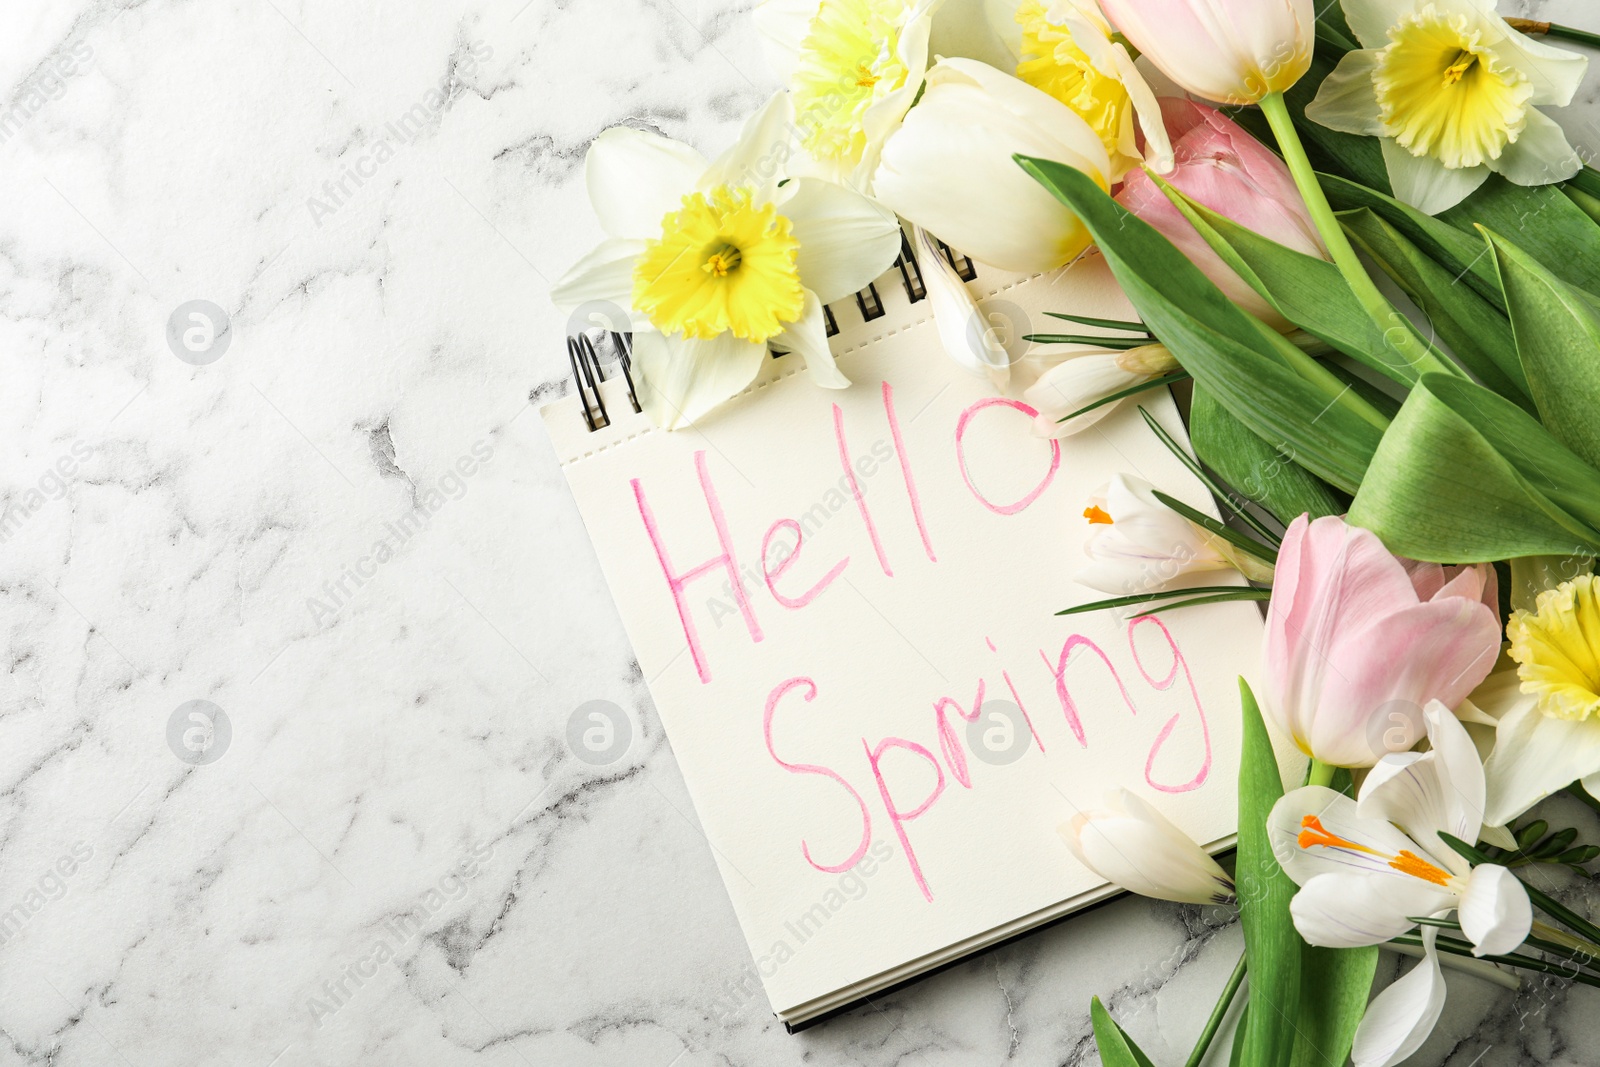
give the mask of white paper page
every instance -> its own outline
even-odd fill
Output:
[[[1116,472],[1135,474],[1212,515],[1210,497],[1130,408],[1059,444],[1033,437],[1024,407],[960,370],[941,352],[926,302],[908,306],[881,282],[890,317],[847,325],[834,344],[851,388],[834,392],[814,387],[796,356],[774,361],[773,377],[694,430],[660,433],[629,412],[619,382],[606,383],[614,426],[587,434],[573,397],[543,412],[775,1011],[800,1005],[1104,885],[1069,856],[1055,828],[1120,784],[1148,799],[1202,843],[1221,842],[1234,832],[1240,674],[1253,674],[1262,630],[1256,606],[1237,602],[1135,619],[1106,612],[1057,619],[1058,609],[1106,596],[1071,581],[1088,527],[1082,514],[1090,496]],[[1084,286],[1099,286],[1098,314],[1131,317],[1097,259],[1064,281],[1039,278],[1005,289],[995,299],[1028,310],[1085,307]],[[1142,400],[1181,441],[1182,426],[1164,389]],[[981,684],[986,713],[968,733]],[[1233,572],[1215,572],[1203,584],[1236,584]],[[734,588],[730,559],[744,579],[743,600]]]

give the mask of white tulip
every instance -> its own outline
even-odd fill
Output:
[[[1178,902],[1228,904],[1235,899],[1234,883],[1202,848],[1150,804],[1123,788],[1108,792],[1102,808],[1079,813],[1058,828],[1063,839],[1078,861],[1104,879],[1139,895]]]
[[[1060,162],[1088,174],[1102,189],[1109,188],[1110,159],[1097,134],[1080,116],[1044,92],[984,64],[966,59],[945,59],[929,70],[924,96],[885,145],[872,189],[879,200],[912,223],[928,229],[972,258],[1008,271],[1045,272],[1069,262],[1088,246],[1091,236],[1076,215],[1016,164],[1013,155],[1021,154]]]

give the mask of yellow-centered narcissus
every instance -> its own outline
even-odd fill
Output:
[[[1307,117],[1330,128],[1380,138],[1389,178],[1397,198],[1432,214],[1459,203],[1495,171],[1516,184],[1534,186],[1569,179],[1582,164],[1558,125],[1537,107],[1568,105],[1587,68],[1585,57],[1532,40],[1508,26],[1496,12],[1493,0],[1342,0],[1347,21],[1363,47],[1346,54],[1307,108]]]
[[[599,223],[609,235],[554,286],[551,299],[583,321],[588,315],[633,334],[634,374],[642,406],[657,425],[670,429],[690,424],[750,385],[764,365],[769,341],[801,356],[816,383],[836,389],[849,384],[836,365],[827,341],[823,305],[863,288],[894,263],[902,235],[895,215],[858,192],[815,178],[790,178],[785,167],[796,132],[788,93],[779,93],[748,122],[738,143],[710,165],[691,147],[652,133],[618,126],[598,136],[586,157],[586,183]]]

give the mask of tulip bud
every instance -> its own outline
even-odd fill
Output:
[[[1037,272],[1052,270],[1072,260],[1090,244],[1090,234],[1075,214],[1017,165],[1012,156],[1020,154],[1053,160],[1083,171],[1104,189],[1109,187],[1110,161],[1104,145],[1085,121],[1059,101],[1015,78],[971,59],[945,59],[929,70],[923,97],[885,144],[873,184],[876,199],[915,225],[927,229],[978,261],[1007,270]]]
[[[1077,860],[1103,879],[1139,895],[1178,902],[1228,904],[1235,900],[1235,885],[1219,865],[1188,836],[1151,805],[1123,788],[1109,792],[1101,809],[1079,813],[1057,829]]]
[[[1316,25],[1311,0],[1135,0],[1102,0],[1102,7],[1109,19],[1137,49],[1183,89],[1203,98],[1232,105],[1251,104],[1294,85],[1310,66]]]
[[[1388,752],[1409,750],[1423,735],[1423,708],[1434,699],[1453,711],[1488,674],[1500,652],[1501,631],[1495,612],[1484,601],[1493,573],[1485,564],[1446,574],[1431,567],[1412,567],[1389,553],[1375,535],[1332,516],[1310,521],[1303,515],[1290,524],[1279,551],[1274,593],[1268,608],[1264,649],[1264,711],[1302,751],[1328,765],[1369,768]]]
[[[1161,111],[1173,144],[1174,168],[1162,179],[1205,207],[1292,250],[1326,259],[1327,250],[1284,163],[1277,155],[1215,109],[1180,98],[1162,98]],[[1291,325],[1227,265],[1146,172],[1131,170],[1115,199],[1168,238],[1231,300],[1276,329],[1287,330]]]

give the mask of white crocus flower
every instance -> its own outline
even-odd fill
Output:
[[[968,288],[931,234],[919,227],[913,227],[921,274],[942,346],[948,356],[969,373],[988,378],[997,389],[1003,389],[1010,379],[1010,354]]]
[[[632,323],[635,374],[641,402],[656,425],[674,429],[691,423],[750,385],[762,368],[769,344],[801,355],[816,383],[833,389],[848,386],[828,347],[822,305],[861,289],[893,264],[900,248],[900,228],[892,213],[859,193],[815,178],[785,179],[795,133],[788,94],[780,93],[750,119],[737,143],[710,165],[692,147],[654,134],[619,126],[598,136],[586,157],[586,179],[592,206],[608,237],[573,267],[554,288],[551,300],[564,309],[595,302],[612,304]]]
[[[1471,842],[1483,824],[1486,789],[1483,767],[1464,726],[1437,700],[1424,709],[1430,751],[1387,754],[1369,773],[1357,801],[1318,785],[1287,793],[1274,807],[1267,822],[1274,852],[1287,874],[1301,887],[1290,904],[1296,929],[1312,946],[1347,947],[1380,944],[1415,928],[1416,917],[1443,917],[1453,910],[1476,955],[1503,955],[1520,945],[1531,931],[1532,911],[1525,889],[1505,867],[1493,864],[1471,865],[1440,838],[1443,833]],[[1404,1060],[1422,1044],[1439,1018],[1445,992],[1435,944],[1436,928],[1424,928],[1424,961],[1373,1000],[1357,1032],[1352,1053],[1356,1067],[1381,1067]]]
[[[1083,514],[1091,529],[1083,547],[1090,562],[1073,574],[1078,583],[1117,597],[1159,591],[1187,573],[1237,569],[1253,580],[1269,580],[1273,569],[1265,562],[1236,550],[1232,545],[1189,521],[1156,498],[1151,484],[1134,476],[1118,474],[1091,499]]]
[[[1086,350],[1071,355],[1044,372],[1024,394],[1024,399],[1039,412],[1033,423],[1036,436],[1051,438],[1066,437],[1086,429],[1112,413],[1121,405],[1120,401],[1105,404],[1072,418],[1067,417],[1096,401],[1179,369],[1179,365],[1162,344],[1151,344],[1124,351]]]
[[[1218,864],[1201,847],[1150,804],[1123,788],[1108,792],[1102,808],[1079,813],[1057,829],[1077,860],[1105,880],[1142,896],[1181,902],[1227,904],[1235,900],[1234,884]]]
[[[809,173],[867,192],[885,139],[895,130],[916,97],[926,71],[932,19],[943,0],[764,0],[752,13],[763,38],[769,63],[792,92],[796,124],[807,160],[792,167],[792,173]]]
[[[1583,163],[1559,126],[1537,107],[1569,105],[1586,71],[1586,57],[1534,41],[1508,26],[1496,12],[1494,0],[1342,0],[1347,21],[1362,47],[1345,55],[1306,110],[1307,117],[1329,128],[1379,138],[1390,182],[1396,197],[1431,215],[1462,201],[1494,172],[1528,187],[1561,181],[1577,173]]]

